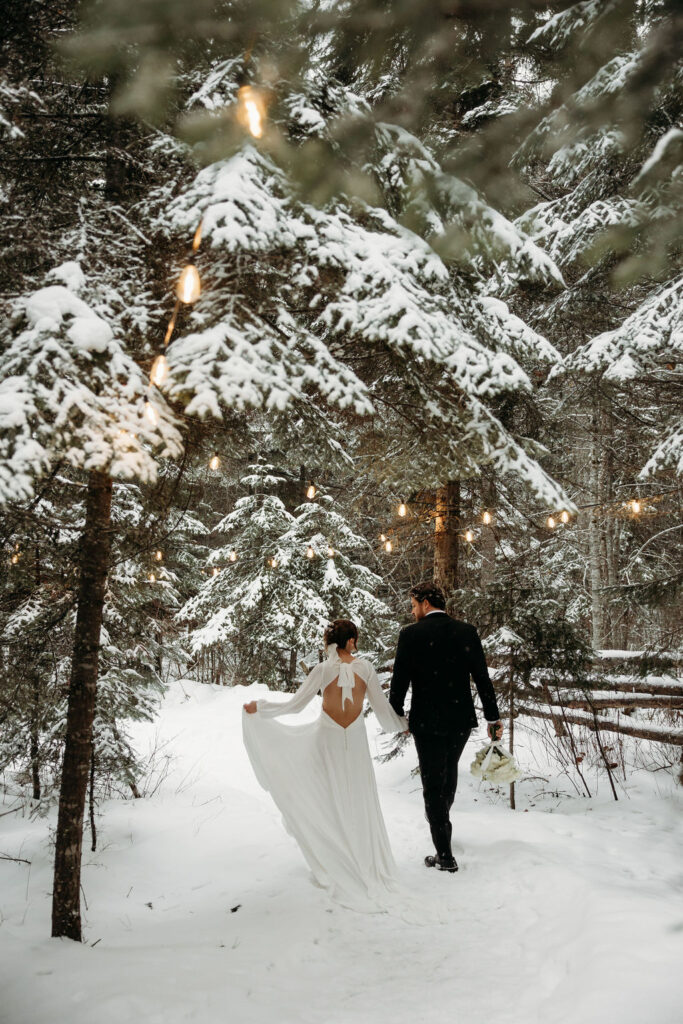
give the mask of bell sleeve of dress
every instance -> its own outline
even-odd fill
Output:
[[[276,717],[281,715],[296,714],[306,707],[321,688],[323,676],[323,662],[314,667],[295,694],[288,700],[281,702],[273,702],[261,699],[257,700],[257,712],[264,717]]]
[[[391,706],[381,686],[379,679],[373,666],[366,662],[367,668],[364,674],[367,690],[367,697],[371,707],[384,731],[394,733],[408,731],[408,723],[405,717],[398,715]]]
[[[399,635],[388,701],[398,716],[403,716],[405,699],[411,679],[410,659],[408,653],[408,637],[405,627]]]

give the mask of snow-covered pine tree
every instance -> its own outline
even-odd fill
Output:
[[[322,648],[322,633],[332,617],[351,617],[362,631],[365,649],[377,653],[386,649],[388,632],[392,626],[389,608],[376,594],[383,581],[355,558],[367,551],[367,541],[352,530],[331,499],[322,493],[290,512],[276,492],[287,480],[270,464],[259,460],[240,482],[250,492],[236,501],[234,509],[214,529],[222,544],[212,551],[207,561],[208,580],[180,611],[180,618],[190,623],[189,644],[195,657],[217,649],[221,673],[231,682],[261,681],[281,690],[293,686],[300,657],[317,660]]]
[[[566,77],[557,83],[548,112],[523,143],[514,159],[536,191],[547,197],[516,222],[546,248],[561,268],[569,288],[535,313],[534,322],[549,333],[566,358],[553,370],[560,392],[572,398],[556,432],[559,437],[570,430],[579,436],[577,470],[583,481],[585,503],[595,507],[586,517],[592,597],[592,634],[595,647],[624,645],[628,614],[621,598],[622,566],[632,553],[642,582],[650,586],[658,573],[654,562],[661,558],[660,578],[675,586],[680,577],[671,573],[671,537],[651,547],[656,530],[629,510],[628,500],[643,498],[643,512],[656,513],[658,504],[648,506],[646,496],[668,491],[682,464],[680,419],[675,405],[681,314],[680,226],[681,222],[680,134],[680,68],[672,48],[680,27],[667,3],[626,4],[573,4],[537,27],[529,40],[540,74],[548,73],[550,85],[559,65],[582,51],[592,56],[589,62],[577,58],[570,88]],[[648,550],[643,559],[637,554],[644,545]]]

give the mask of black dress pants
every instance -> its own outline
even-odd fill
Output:
[[[452,827],[449,814],[456,793],[458,772],[458,762],[471,732],[471,727],[464,730],[445,735],[414,731],[413,736],[417,752],[422,783],[426,817],[428,821],[436,851],[440,856],[448,857],[452,855],[451,844]]]

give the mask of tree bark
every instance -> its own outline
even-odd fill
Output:
[[[482,563],[480,581],[481,589],[485,590],[493,581],[495,577],[496,536],[494,530],[494,522],[487,525],[482,522],[481,528],[479,547]],[[496,507],[496,488],[493,480],[489,479],[482,482],[482,500],[484,509],[490,512]]]
[[[509,733],[508,742],[510,753],[514,754],[514,738],[515,698],[514,668],[511,663],[509,678],[509,714],[508,731]],[[510,809],[516,809],[515,792],[515,785],[514,781],[510,783],[509,796]]]
[[[81,549],[81,574],[74,645],[68,701],[65,745],[62,771],[56,840],[52,916],[52,937],[64,936],[81,942],[80,887],[83,823],[91,757],[101,629],[106,579],[108,570],[111,542],[111,478],[104,473],[91,472],[88,483],[85,526]]]
[[[460,481],[451,481],[436,490],[435,546],[434,551],[434,581],[448,594],[458,587],[458,549],[459,541],[458,532],[460,524]]]

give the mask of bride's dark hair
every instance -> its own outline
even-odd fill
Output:
[[[336,619],[325,630],[323,639],[326,647],[331,644],[335,644],[340,648],[344,648],[349,639],[358,640],[358,629],[355,624],[351,620],[343,619]]]

